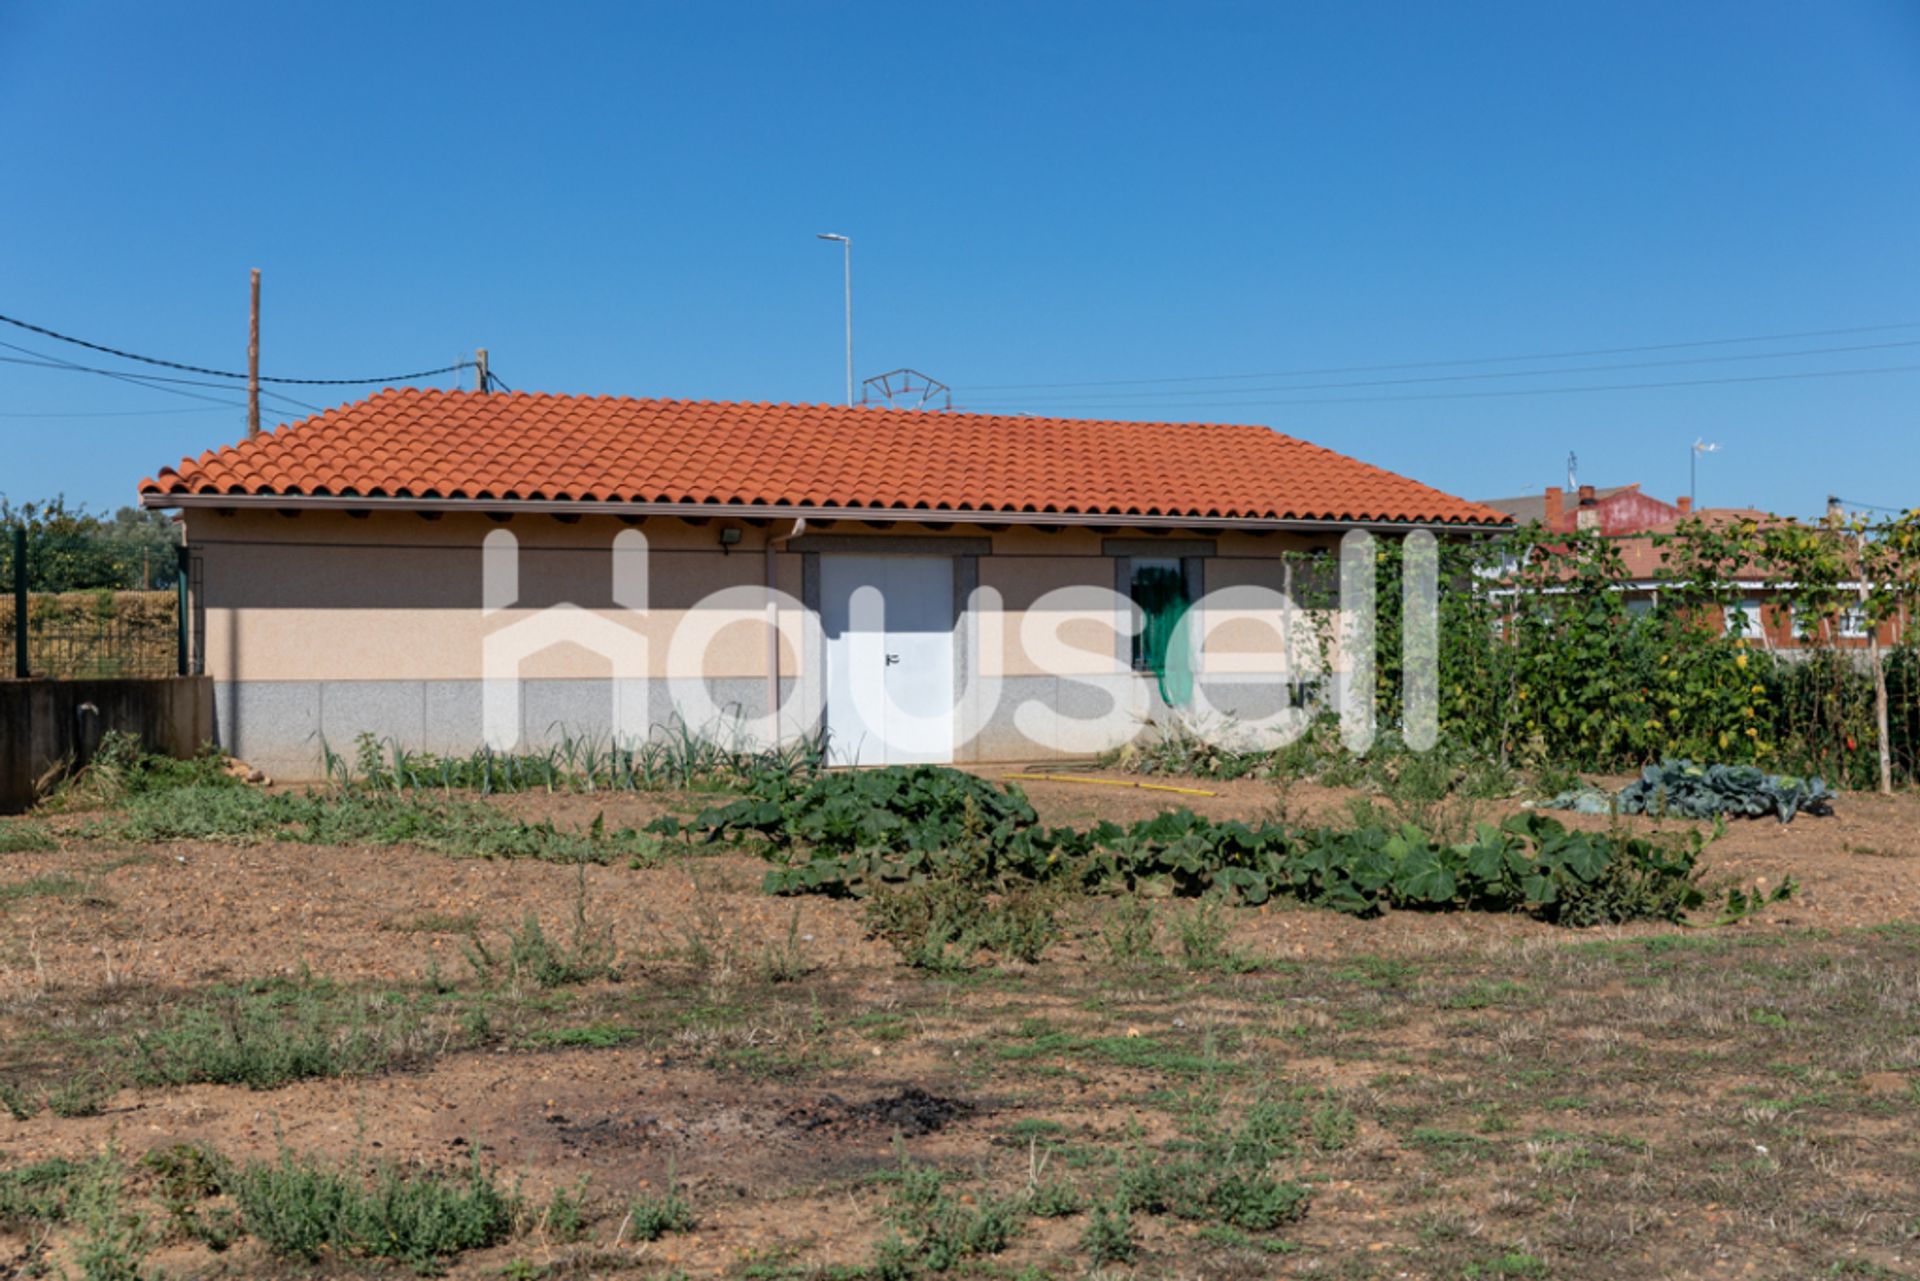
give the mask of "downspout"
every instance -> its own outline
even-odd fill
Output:
[[[765,608],[767,709],[772,722],[772,746],[778,746],[778,711],[780,700],[780,655],[778,607],[776,591],[776,556],[791,540],[805,533],[807,518],[802,516],[795,519],[793,525],[785,535],[776,537],[770,534],[764,543],[765,583],[767,595]]]

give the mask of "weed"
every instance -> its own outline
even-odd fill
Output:
[[[15,1121],[29,1121],[36,1111],[30,1098],[25,1091],[11,1081],[0,1082],[0,1104]]]
[[[84,1281],[140,1281],[140,1268],[148,1246],[139,1218],[124,1207],[124,1173],[116,1153],[111,1148],[90,1164],[74,1189],[70,1215],[79,1232],[71,1251]]]
[[[111,1091],[106,1082],[96,1076],[82,1075],[72,1077],[48,1092],[46,1098],[47,1109],[56,1116],[67,1118],[92,1117],[100,1114]]]
[[[1084,1200],[1079,1192],[1073,1185],[1062,1180],[1054,1179],[1038,1183],[1029,1190],[1026,1205],[1028,1213],[1038,1218],[1055,1218],[1066,1217],[1077,1213],[1084,1207]]]
[[[1109,959],[1119,965],[1134,966],[1158,964],[1162,958],[1156,943],[1155,914],[1152,904],[1145,899],[1127,898],[1108,912],[1101,933]]]
[[[945,1175],[930,1167],[913,1165],[905,1157],[904,1148],[897,1143],[901,1165],[888,1176],[893,1184],[886,1216],[894,1231],[876,1247],[874,1269],[879,1276],[905,1278],[922,1271],[947,1272],[968,1259],[1001,1253],[1017,1232],[1027,1203],[1024,1199],[987,1196],[971,1207],[947,1193]]]
[[[200,1203],[223,1192],[230,1175],[230,1164],[217,1154],[189,1143],[149,1151],[138,1164],[154,1177],[155,1193],[176,1236],[199,1241],[218,1253],[228,1247],[239,1233],[238,1225],[231,1208],[219,1207],[203,1215]]]
[[[670,1174],[665,1192],[657,1196],[640,1195],[629,1204],[625,1226],[635,1239],[645,1242],[655,1241],[667,1235],[688,1232],[696,1225],[697,1219],[691,1203]]]
[[[477,934],[470,939],[466,948],[466,958],[476,975],[486,981],[530,982],[543,989],[617,978],[616,952],[611,923],[596,925],[589,922],[587,911],[588,894],[584,866],[579,868],[570,942],[563,945],[550,940],[534,911],[529,911],[518,929],[509,932],[505,956],[496,955]]]
[[[808,940],[800,934],[800,912],[797,906],[779,943],[763,945],[758,972],[769,983],[788,983],[798,981],[813,971],[814,967],[807,957],[804,943]]]
[[[1109,1201],[1098,1203],[1093,1207],[1089,1220],[1081,1235],[1080,1245],[1095,1266],[1131,1263],[1139,1253],[1129,1206],[1123,1198],[1117,1197]]]
[[[540,1219],[540,1227],[553,1240],[564,1242],[578,1241],[585,1235],[586,1227],[585,1199],[587,1184],[584,1178],[573,1186],[559,1185],[554,1188]]]
[[[89,1173],[88,1168],[62,1158],[49,1158],[26,1166],[0,1171],[0,1226],[16,1227],[29,1222],[53,1223],[67,1220],[74,1191]]]
[[[1229,949],[1224,945],[1231,929],[1219,904],[1212,900],[1203,900],[1189,913],[1175,920],[1184,962],[1188,969],[1198,971],[1220,971],[1238,973],[1254,968],[1256,963],[1239,951]]]
[[[1357,1130],[1357,1123],[1353,1113],[1344,1107],[1332,1104],[1323,1104],[1312,1112],[1309,1118],[1310,1133],[1315,1147],[1324,1152],[1338,1151],[1350,1145]]]
[[[324,987],[304,984],[281,986],[258,992],[230,992],[185,1009],[165,1026],[133,1039],[132,1076],[141,1085],[176,1085],[200,1082],[243,1085],[256,1090],[272,1089],[300,1079],[363,1074],[395,1066],[413,1057],[420,1023],[409,1011],[366,997],[341,1004]]]

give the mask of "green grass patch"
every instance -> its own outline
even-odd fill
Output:
[[[25,820],[0,820],[0,854],[52,851],[59,845],[48,828],[39,823]]]
[[[23,901],[35,899],[78,899],[87,893],[87,885],[74,877],[62,875],[42,875],[19,881],[0,883],[0,908]]]

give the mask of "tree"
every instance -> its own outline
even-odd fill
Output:
[[[63,495],[46,501],[16,505],[0,499],[0,525],[25,527],[28,589],[39,593],[98,589],[169,589],[176,583],[178,534],[174,522],[163,514],[133,507],[122,507],[110,518],[87,511],[84,505],[68,506]]]

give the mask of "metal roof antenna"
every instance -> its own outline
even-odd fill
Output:
[[[913,369],[903,368],[862,380],[861,405],[873,403],[896,409],[925,410],[931,408],[947,411],[952,409],[951,389],[945,384]]]

